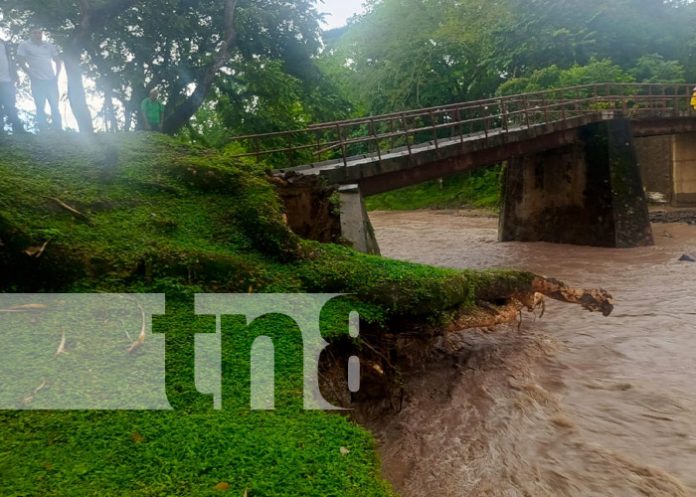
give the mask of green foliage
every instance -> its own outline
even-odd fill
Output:
[[[637,61],[635,66],[631,68],[630,73],[636,81],[648,83],[686,83],[684,67],[677,60],[667,60],[662,56],[658,54],[644,55]]]
[[[218,110],[228,129],[239,129],[243,124],[243,131],[248,134],[255,134],[306,127],[310,124],[310,117],[305,111],[302,104],[302,82],[297,78],[284,72],[282,61],[264,61],[263,63],[250,65],[244,72],[242,78],[230,79],[222,87],[221,98],[217,101]]]
[[[601,82],[618,83],[627,83],[632,82],[633,78],[629,75],[619,66],[613,63],[607,58],[602,60],[593,60],[585,66],[575,65],[565,70],[560,72],[559,87],[584,85]]]
[[[491,66],[485,63],[484,53],[490,30],[500,13],[496,3],[475,1],[455,2],[440,0],[386,0],[370,3],[368,13],[354,22],[344,34],[328,47],[324,60],[325,68],[359,107],[374,114],[412,108],[432,106],[442,103],[474,98],[494,89],[499,79]]]
[[[685,55],[685,41],[691,37],[691,28],[696,10],[690,2],[664,2],[660,0],[619,0],[609,3],[599,0],[534,0],[526,2],[508,2],[508,16],[499,24],[492,59],[502,62],[502,69],[508,77],[521,77],[547,66],[557,65],[564,69],[574,65],[586,65],[593,59],[611,59],[624,68],[630,67],[638,58],[650,53],[657,53],[665,57],[683,59]]]
[[[329,48],[324,55],[322,63],[359,108],[375,113],[430,106],[491,96],[504,84],[498,93],[505,94],[556,87],[560,85],[616,81],[677,82],[684,78],[683,66],[691,67],[696,53],[692,28],[696,15],[696,4],[689,2],[664,2],[660,0],[621,0],[609,3],[601,0],[544,0],[488,2],[473,0],[458,2],[415,0],[384,0],[368,3],[368,12],[341,32],[331,34]]]
[[[167,260],[168,264],[192,269],[203,263],[197,253],[208,253],[207,260],[214,260],[221,251],[256,250],[274,257],[293,258],[297,251],[297,240],[285,228],[279,203],[271,186],[261,175],[209,151],[187,148],[161,136],[140,134],[98,136],[90,140],[68,135],[54,138],[28,136],[15,139],[0,162],[2,194],[0,198],[0,211],[12,213],[13,223],[21,228],[28,240],[39,245],[50,239],[44,264],[50,266],[52,254],[85,259],[72,267],[87,277],[106,264],[124,277],[132,276],[152,259]],[[85,222],[60,207],[59,201],[81,211],[90,221]]]
[[[329,245],[316,248],[315,258],[293,269],[309,291],[316,292],[320,290],[353,294],[361,300],[376,303],[389,316],[432,316],[449,309],[472,304],[475,296],[470,279],[462,272],[387,260],[380,257],[357,255],[347,248]]]
[[[248,389],[248,350],[253,334],[231,333],[232,342],[222,358],[226,366],[224,398],[233,401],[221,411],[214,412],[199,404],[187,404],[172,412],[0,412],[2,439],[0,443],[0,494],[5,495],[43,495],[79,497],[97,495],[151,497],[165,495],[190,496],[213,496],[222,493],[215,487],[223,482],[229,485],[229,493],[234,495],[295,496],[388,496],[392,493],[379,476],[373,440],[368,433],[342,417],[301,410],[302,354],[298,331],[278,317],[269,317],[253,326],[274,338],[275,347],[283,353],[276,355],[276,412],[251,412],[241,401]],[[210,329],[193,317],[190,298],[169,298],[166,316],[156,320],[153,327],[165,329],[172,343],[177,344],[192,332],[205,332]],[[193,357],[175,350],[167,357],[172,375],[168,388],[175,389],[193,376]],[[351,452],[342,456],[342,446]]]
[[[638,60],[635,66],[627,70],[607,59],[599,60],[592,60],[586,65],[577,65],[564,69],[554,65],[534,71],[529,76],[511,79],[502,84],[497,92],[501,95],[511,95],[557,88],[561,88],[599,83],[628,83],[632,82],[649,83],[683,83],[685,79],[685,70],[677,61],[666,60],[660,55],[654,54],[642,57]]]
[[[627,83],[633,81],[633,77],[609,59],[593,60],[585,66],[575,65],[567,69],[561,69],[555,65],[535,71],[529,76],[510,80],[501,85],[498,91],[500,95],[508,95],[539,91],[549,89],[583,85],[595,83]]]
[[[497,209],[500,201],[500,174],[501,168],[498,166],[444,178],[440,181],[433,181],[366,198],[366,203],[369,210],[408,210],[428,208],[456,208],[467,207]]]

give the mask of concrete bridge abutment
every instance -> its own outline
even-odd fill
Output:
[[[631,247],[651,245],[653,241],[646,198],[636,155],[630,122],[622,118],[583,126],[578,129],[578,140],[574,143],[536,154],[515,158],[508,162],[503,181],[503,206],[500,219],[499,237],[501,241],[536,241],[610,247]]]
[[[692,206],[696,205],[696,133],[686,133],[672,136],[672,166],[673,188],[673,203],[678,206]]]
[[[636,142],[639,161],[645,188],[651,200],[661,203],[670,203],[675,206],[696,206],[696,133],[691,132],[671,135],[663,135],[638,138]]]
[[[351,243],[355,249],[361,252],[370,254],[379,255],[380,251],[375,235],[374,230],[368,215],[363,196],[358,185],[346,185],[339,188],[340,208],[340,215],[341,235],[343,239]]]
[[[338,243],[349,242],[356,250],[366,253],[379,255],[380,251],[365,205],[362,193],[358,185],[348,185],[342,186],[328,185],[318,176],[305,176],[291,173],[281,176],[274,176],[272,180],[284,205],[285,216],[288,228],[300,237],[325,243]],[[338,205],[336,205],[336,196],[338,196]]]
[[[655,136],[641,137],[634,139],[644,187],[650,203],[668,204],[674,202],[673,161],[673,135],[659,135]]]

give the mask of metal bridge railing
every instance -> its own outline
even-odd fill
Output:
[[[499,135],[523,128],[546,124],[569,124],[570,119],[605,112],[618,111],[633,119],[664,117],[680,117],[696,115],[690,106],[690,98],[694,85],[672,84],[603,83],[577,86],[440,106],[314,125],[305,129],[234,137],[229,141],[240,143],[247,152],[233,157],[251,157],[268,162],[272,166],[285,169],[290,167],[334,161],[346,165],[355,158],[372,157],[381,160],[382,156],[397,151],[411,155],[414,148],[427,144],[436,148],[453,140],[486,139],[493,134]]]

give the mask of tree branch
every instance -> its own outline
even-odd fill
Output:
[[[180,129],[196,112],[204,102],[211,89],[217,74],[220,70],[229,60],[236,42],[237,32],[235,27],[237,0],[227,0],[225,5],[224,22],[223,21],[224,31],[221,45],[209,64],[202,69],[200,77],[192,94],[170,115],[166,117],[163,126],[163,131],[170,134],[174,133]]]
[[[139,0],[112,0],[101,7],[93,10],[93,17],[98,19],[100,28],[108,21],[115,15],[134,6]],[[88,0],[81,0],[81,2],[85,2]]]

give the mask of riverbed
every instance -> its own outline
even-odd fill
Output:
[[[587,312],[576,306],[547,301],[545,316],[523,312],[521,323],[500,328],[452,333],[442,339],[436,356],[423,370],[412,372],[405,382],[405,401],[400,412],[371,424],[378,438],[385,476],[404,497],[429,495],[467,497],[480,496],[521,497],[696,496],[696,263],[680,262],[682,254],[696,255],[696,227],[683,224],[654,224],[656,246],[636,249],[610,249],[535,243],[497,243],[497,218],[467,211],[371,212],[371,216],[383,256],[455,268],[514,268],[554,277],[576,287],[602,287],[614,294],[616,309],[609,318]]]

